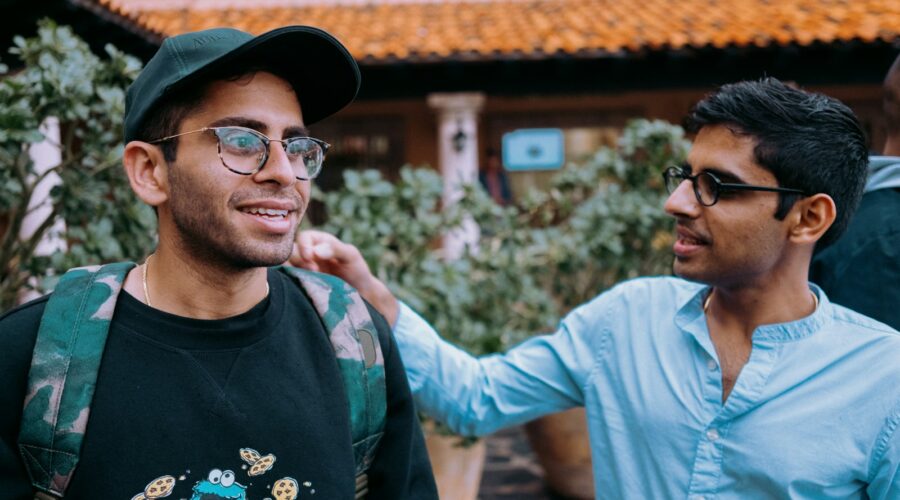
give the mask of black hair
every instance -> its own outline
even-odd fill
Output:
[[[885,118],[886,130],[888,137],[896,138],[900,138],[900,56],[898,56],[889,70],[885,78],[883,86],[883,110]]]
[[[826,193],[834,200],[837,211],[836,220],[817,244],[821,249],[836,240],[844,231],[861,198],[866,179],[868,158],[865,135],[856,117],[848,107],[834,98],[793,88],[774,78],[765,78],[758,81],[747,81],[725,85],[703,99],[693,108],[686,122],[689,131],[696,132],[705,126],[724,125],[736,134],[747,135],[755,139],[754,155],[756,163],[772,172],[779,186],[801,190],[808,194]],[[801,195],[780,193],[779,206],[774,216],[781,221]]]
[[[189,85],[164,97],[146,115],[139,127],[136,136],[141,140],[149,142],[177,134],[184,119],[199,108],[204,99],[209,82],[202,84]],[[159,143],[165,160],[170,163],[175,161],[177,155],[178,137]]]

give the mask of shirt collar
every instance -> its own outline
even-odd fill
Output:
[[[832,321],[833,307],[823,290],[813,283],[809,283],[810,290],[817,296],[819,302],[817,308],[811,315],[791,322],[763,325],[758,327],[753,335],[753,342],[784,342],[802,339],[809,336],[825,327]],[[710,291],[710,286],[703,286],[696,293],[687,297],[676,313],[675,323],[681,330],[691,334],[698,339],[708,339],[708,332],[703,309],[703,302]]]

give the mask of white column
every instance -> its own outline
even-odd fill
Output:
[[[45,135],[45,140],[31,145],[29,153],[34,165],[34,175],[38,177],[51,168],[58,166],[62,160],[62,153],[60,149],[60,131],[58,119],[50,116],[41,124],[40,131]],[[20,232],[20,238],[24,240],[31,237],[52,212],[50,193],[51,189],[60,183],[60,177],[55,173],[51,173],[36,186],[29,201],[28,209],[29,213],[23,220]],[[60,235],[65,228],[64,221],[58,220],[37,246],[35,253],[39,255],[49,255],[56,251],[64,251],[66,246]]]
[[[23,220],[19,235],[22,240],[31,238],[52,212],[50,193],[51,189],[62,181],[56,173],[51,173],[37,184],[29,201],[28,213]],[[59,120],[54,117],[49,117],[41,124],[40,131],[45,135],[45,140],[31,145],[29,153],[34,165],[34,175],[38,176],[61,163],[62,158]],[[65,229],[65,224],[62,219],[58,219],[41,239],[35,250],[36,255],[51,255],[56,252],[66,251],[67,247],[65,240],[61,236]],[[19,301],[24,302],[40,295],[34,291],[23,291],[19,297]],[[33,277],[31,285],[37,285]]]
[[[428,105],[438,111],[438,122],[439,167],[444,181],[443,203],[446,208],[461,199],[463,193],[462,186],[478,182],[478,116],[484,104],[485,96],[481,93],[436,93],[428,96]],[[455,258],[461,256],[467,246],[475,246],[479,237],[479,229],[472,219],[464,221],[462,227],[447,234],[443,240],[444,255],[448,258]]]

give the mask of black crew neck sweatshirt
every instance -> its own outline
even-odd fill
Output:
[[[120,295],[104,353],[80,462],[67,492],[67,499],[132,499],[158,478],[171,475],[175,480],[171,498],[202,499],[234,498],[245,500],[277,498],[272,489],[280,480],[294,480],[299,498],[350,499],[354,497],[354,459],[351,445],[348,403],[332,349],[321,321],[304,293],[282,273],[269,270],[270,296],[243,314],[222,320],[199,320],[176,316],[152,309],[125,292]],[[429,499],[438,497],[399,353],[384,318],[370,307],[385,357],[388,408],[385,433],[369,475],[369,499]],[[22,306],[0,317],[0,378],[7,387],[0,394],[0,499],[32,499],[32,491],[16,445],[30,362],[45,297]],[[274,459],[271,469],[251,477],[252,464],[240,452],[247,449]]]

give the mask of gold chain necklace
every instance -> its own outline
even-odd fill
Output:
[[[148,306],[152,307],[150,299],[148,290],[147,277],[147,271],[150,259],[154,254],[150,254],[146,259],[142,267],[142,282],[145,301]]]
[[[147,272],[150,259],[153,257],[153,253],[146,258],[144,263],[142,266],[142,282],[145,301],[146,305],[153,308],[149,295],[147,277]],[[266,282],[266,290],[264,298],[269,295],[270,289],[268,282]]]
[[[713,289],[706,298],[703,303],[702,307],[704,312],[707,312],[712,297],[715,289]],[[814,300],[814,311],[818,309],[819,301],[817,295],[810,289],[810,293]]]

